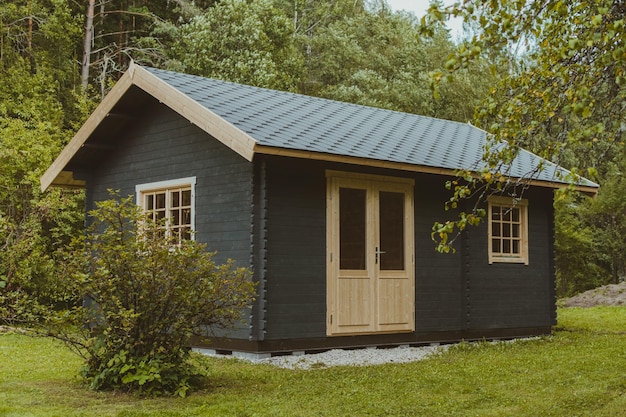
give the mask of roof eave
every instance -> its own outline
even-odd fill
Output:
[[[457,176],[457,170],[389,161],[325,153],[283,148],[256,144],[254,148],[254,153],[289,157],[342,163],[365,166],[384,168],[423,173],[450,176]],[[534,179],[526,179],[528,185],[557,189],[571,187],[575,190],[590,196],[595,196],[598,191],[598,187],[563,183],[555,181],[546,181]]]
[[[319,160],[409,171],[450,176],[456,175],[456,170],[398,162],[301,150],[283,148],[259,144],[255,139],[184,93],[142,67],[131,62],[128,69],[107,95],[40,179],[42,192],[47,190],[51,185],[74,188],[85,186],[85,181],[74,178],[74,172],[65,169],[76,154],[133,85],[144,91],[185,118],[246,159],[251,162],[255,153]],[[570,187],[589,195],[596,195],[598,188],[593,186],[528,179],[528,184],[556,189]]]

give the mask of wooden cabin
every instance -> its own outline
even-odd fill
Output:
[[[523,196],[491,198],[486,205],[489,214],[483,223],[462,233],[455,254],[438,254],[430,237],[433,222],[450,218],[443,205],[450,196],[444,185],[459,168],[473,168],[480,162],[487,133],[467,124],[293,94],[139,66],[133,63],[40,180],[44,190],[51,186],[86,187],[87,209],[92,209],[96,201],[109,198],[108,189],[119,189],[123,195],[136,195],[138,206],[168,219],[183,239],[192,236],[217,252],[217,261],[233,258],[242,266],[250,266],[259,294],[243,325],[228,334],[211,339],[211,349],[259,354],[347,347],[434,343],[487,338],[509,338],[547,334],[556,322],[554,248],[553,191],[562,185],[567,171],[548,162],[529,181]],[[542,159],[522,150],[506,174],[521,179],[533,172]],[[597,184],[582,178],[575,186],[585,193],[596,193]]]

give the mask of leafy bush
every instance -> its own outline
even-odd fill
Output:
[[[49,317],[47,323],[53,335],[63,340],[85,359],[84,375],[93,389],[118,389],[149,394],[175,393],[183,396],[189,388],[193,369],[188,363],[190,339],[195,335],[206,335],[209,328],[231,328],[241,319],[246,307],[253,301],[255,289],[247,269],[236,267],[233,261],[217,266],[212,259],[214,254],[206,251],[205,245],[192,241],[185,241],[177,245],[164,235],[162,225],[147,221],[130,197],[125,199],[115,198],[98,204],[97,209],[90,213],[92,221],[86,236],[75,242],[67,258],[66,285],[73,287],[73,293],[85,297],[81,306]],[[76,325],[81,329],[78,333],[69,323]]]

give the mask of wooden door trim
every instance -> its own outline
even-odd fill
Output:
[[[370,283],[372,294],[378,294],[379,280],[392,280],[399,276],[408,276],[410,287],[410,294],[414,294],[415,288],[414,241],[414,190],[415,180],[411,178],[395,177],[330,170],[327,170],[327,225],[326,229],[327,243],[326,267],[327,273],[327,336],[340,336],[354,334],[370,334],[407,332],[414,331],[415,321],[414,312],[415,297],[411,296],[411,308],[410,329],[397,330],[388,325],[388,330],[380,331],[378,321],[372,325],[375,330],[350,332],[338,330],[338,299],[339,273],[336,264],[339,260],[338,245],[337,241],[339,230],[339,202],[332,200],[339,197],[338,191],[340,187],[347,187],[366,190],[366,217],[368,224],[378,223],[378,210],[377,206],[378,198],[373,191],[401,192],[405,194],[405,248],[406,252],[405,263],[405,271],[398,273],[394,271],[381,271],[378,277],[372,278]],[[366,243],[369,252],[377,244],[379,231],[366,234]],[[367,256],[367,266],[366,273],[375,269],[373,256]],[[379,317],[378,312],[379,306],[377,300],[372,306],[376,311],[372,312],[373,317]],[[363,271],[353,271],[356,278],[363,276]],[[350,271],[346,271],[346,280],[351,275]]]

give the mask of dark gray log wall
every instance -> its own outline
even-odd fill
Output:
[[[410,173],[273,157],[267,159],[268,236],[266,298],[267,340],[279,339],[326,337],[326,272],[325,268],[326,226],[326,169],[371,173],[380,175],[411,176],[415,177],[415,215],[416,333],[507,328],[525,328],[549,326],[554,322],[552,254],[552,191],[548,189],[532,189],[524,196],[529,199],[529,219],[530,265],[510,264],[488,264],[486,223],[471,229],[459,239],[456,254],[437,254],[430,236],[433,221],[449,219],[452,213],[443,211],[443,203],[449,196],[444,187],[445,178],[434,175]]]
[[[216,258],[219,262],[229,258],[236,259],[241,266],[249,266],[250,253],[252,164],[247,161],[163,105],[154,105],[126,133],[115,153],[109,156],[97,170],[89,188],[93,191],[93,197],[96,201],[108,198],[107,188],[119,189],[122,196],[135,195],[135,185],[193,176],[197,176],[195,220],[197,231],[196,240],[207,243],[209,250],[219,250]]]
[[[415,178],[415,296],[416,334],[407,336],[408,341],[420,335],[470,330],[550,326],[555,320],[554,296],[552,194],[550,189],[531,189],[525,196],[529,201],[530,265],[488,264],[486,225],[470,229],[458,241],[456,254],[436,254],[430,234],[433,221],[449,219],[452,214],[443,210],[443,203],[449,196],[443,185],[445,178],[440,176],[259,155],[253,165],[166,107],[153,102],[125,132],[118,147],[95,168],[88,183],[88,208],[96,201],[108,198],[107,188],[120,189],[122,195],[134,195],[136,184],[196,176],[196,218],[197,240],[208,243],[209,249],[218,251],[217,262],[233,257],[240,265],[247,266],[253,261],[260,269],[254,273],[263,280],[260,297],[246,326],[231,334],[233,338],[247,340],[270,340],[326,338],[326,169]]]
[[[452,213],[443,211],[443,204],[449,197],[449,193],[444,187],[444,179],[440,177],[431,175],[416,175],[415,196],[415,283],[416,295],[415,312],[416,332],[449,331],[463,329],[464,307],[464,284],[463,280],[461,251],[447,254],[437,253],[434,249],[435,245],[430,236],[434,222],[447,220]]]
[[[467,262],[469,266],[469,295],[468,304],[471,314],[466,323],[467,328],[474,329],[549,326],[554,324],[555,309],[553,296],[554,284],[553,267],[552,226],[553,212],[552,207],[553,195],[551,190],[535,188],[525,192],[524,197],[529,201],[528,214],[529,265],[497,263],[489,265],[487,261],[487,240],[486,223],[476,229],[469,229]]]
[[[266,301],[267,339],[322,337],[326,334],[326,179],[323,164],[279,158],[268,158],[267,164],[268,226]]]
[[[140,184],[196,176],[195,223],[197,231],[196,239],[207,244],[210,251],[218,251],[215,259],[219,264],[229,258],[236,260],[239,266],[250,266],[250,252],[252,180],[252,163],[247,161],[165,106],[153,102],[125,133],[115,151],[98,166],[88,184],[89,207],[93,207],[93,201],[109,199],[108,189],[119,189],[122,196],[135,195],[135,185]],[[248,329],[242,329],[236,335],[247,338]]]

